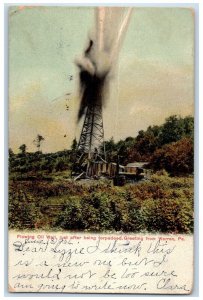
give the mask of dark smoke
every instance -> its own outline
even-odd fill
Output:
[[[92,48],[93,46],[93,42],[94,41],[90,40],[88,48],[85,50],[85,55],[86,57]]]
[[[80,69],[79,77],[80,81],[80,93],[81,95],[80,106],[78,114],[78,122],[80,119],[85,113],[87,107],[92,107],[95,105],[103,105],[104,92],[104,88],[106,79],[108,72],[103,73],[98,75],[96,71],[97,67],[95,63],[91,60],[92,65],[94,66],[95,70],[94,74],[84,68],[82,65],[78,64],[78,66]],[[93,45],[93,41],[91,39],[88,48],[84,51],[85,57],[89,59],[89,55],[92,49]]]
[[[96,21],[95,26],[95,30],[92,34],[87,47],[84,52],[83,57],[78,61],[77,59],[76,63],[80,70],[80,93],[81,91],[80,108],[78,114],[78,122],[84,113],[87,107],[97,105],[104,105],[104,95],[108,88],[108,83],[110,78],[108,74],[112,74],[115,63],[118,58],[119,50],[125,34],[130,18],[133,7],[105,7],[99,6],[95,11]]]
[[[86,107],[91,107],[94,105],[102,105],[103,103],[103,97],[104,87],[105,77],[107,76],[101,77],[99,77],[95,75],[92,75],[86,71],[81,71],[80,74],[81,95],[80,110],[79,108],[78,117],[78,121],[82,117],[85,112]]]

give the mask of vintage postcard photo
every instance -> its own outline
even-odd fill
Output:
[[[9,220],[8,271],[9,292],[19,292],[156,294],[191,294],[193,287],[194,176],[194,23],[195,13],[193,8],[175,7],[114,7],[26,6],[9,6],[9,199],[8,204]]]

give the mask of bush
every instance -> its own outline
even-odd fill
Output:
[[[83,185],[77,182],[66,181],[50,182],[42,180],[35,181],[14,181],[10,182],[9,216],[9,227],[21,229],[26,228],[38,228],[71,230],[100,231],[112,231],[135,232],[145,231],[150,232],[162,232],[189,233],[193,231],[193,178],[170,177],[166,175],[153,175],[150,181],[137,184],[127,185],[123,187],[113,187],[108,183],[97,181]],[[55,209],[50,209],[53,204]]]
[[[147,231],[158,232],[162,232],[185,233],[189,233],[193,231],[193,217],[192,208],[190,204],[183,197],[182,199],[166,199],[168,200],[163,199],[155,201],[154,202],[152,198],[145,201],[142,207],[142,215]]]
[[[8,218],[9,222],[8,221],[9,228],[21,229],[30,228],[30,229],[35,228],[35,224],[40,217],[40,213],[33,198],[29,197],[29,195],[25,194],[24,194],[23,190],[15,191],[13,189],[9,196],[9,214]]]
[[[113,229],[113,222],[115,217],[111,209],[111,204],[106,193],[96,193],[94,192],[91,196],[87,196],[81,199],[81,205],[83,209],[83,220],[84,228],[87,230],[96,231],[105,230],[109,230]]]
[[[80,203],[76,197],[73,197],[68,200],[68,201],[63,212],[59,215],[55,224],[58,227],[68,230],[75,230],[82,229],[84,228],[82,220],[82,209]]]

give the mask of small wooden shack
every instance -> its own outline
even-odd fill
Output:
[[[134,174],[140,172],[138,171],[143,171],[143,173],[149,163],[147,162],[134,162],[132,163],[128,163],[124,168],[124,172],[128,173],[132,173]]]
[[[109,163],[101,161],[96,161],[94,162],[90,162],[87,171],[87,176],[92,177],[97,176],[99,177],[103,175],[106,176],[111,177],[111,178],[115,176],[117,171],[117,164],[112,162]],[[122,172],[124,172],[124,169],[125,167],[121,165],[119,165],[119,173]]]

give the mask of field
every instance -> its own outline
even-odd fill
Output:
[[[50,176],[38,176],[34,178],[11,176],[9,184],[9,228],[16,229],[66,230],[104,232],[112,232],[116,231],[125,232],[153,232],[176,233],[193,233],[193,178],[191,175],[186,177],[171,177],[165,172],[160,172],[152,175],[150,180],[146,181],[141,181],[135,184],[127,184],[123,187],[115,187],[111,180],[86,180],[75,182],[68,175],[64,170],[63,172],[56,172]]]

